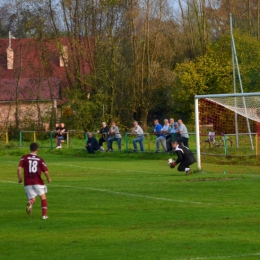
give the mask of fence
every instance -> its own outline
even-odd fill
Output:
[[[228,134],[215,136],[213,137],[209,135],[207,136],[200,136],[200,148],[201,154],[207,155],[226,156],[256,156],[260,155],[259,150],[259,145],[260,139],[257,133],[242,133],[238,135],[238,143],[236,143],[236,134]],[[251,143],[250,136],[252,137],[253,143]]]
[[[229,134],[221,136],[214,136],[215,141],[209,142],[209,136],[203,135],[200,136],[201,146],[201,154],[207,155],[226,156],[247,156],[260,155],[259,150],[260,144],[259,146],[260,138],[256,133],[252,134],[254,142],[253,150],[250,144],[249,138],[247,133],[243,134],[239,134],[239,143],[237,148],[235,135]],[[4,131],[0,131],[0,145],[10,147],[28,147],[31,142],[37,142],[41,148],[47,148],[52,149],[56,147],[56,141],[54,132],[34,131],[22,131],[18,132]],[[85,145],[88,139],[87,133],[71,130],[67,131],[67,139],[63,146],[64,147],[75,149],[85,149]],[[145,151],[149,153],[157,151],[155,143],[156,135],[152,133],[145,133],[144,143]],[[122,151],[129,151],[133,150],[133,146],[132,142],[135,137],[132,133],[121,133],[122,137]],[[189,133],[190,136],[189,141],[189,147],[192,151],[196,152],[196,137],[195,133]],[[102,136],[101,134],[93,132],[97,139]],[[107,148],[106,144],[104,148]]]

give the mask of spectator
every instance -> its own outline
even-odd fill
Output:
[[[94,154],[95,149],[96,150],[100,150],[100,148],[99,144],[97,140],[93,135],[92,133],[88,133],[88,140],[86,144],[86,148],[88,152],[89,153]]]
[[[102,122],[102,127],[100,131],[98,132],[103,135],[101,137],[99,140],[99,142],[100,150],[104,151],[103,144],[103,143],[107,141],[108,134],[109,130],[109,128],[106,124],[106,122]]]
[[[178,122],[175,122],[174,125],[174,129],[171,131],[172,135],[172,142],[177,141],[179,140],[181,136],[178,132],[179,126]]]
[[[59,132],[58,141],[56,149],[62,148],[61,143],[64,142],[67,138],[67,129],[65,128],[65,124],[63,123],[61,123],[61,127]]]
[[[179,119],[178,122],[179,126],[177,132],[178,133],[180,134],[180,138],[178,138],[178,142],[179,144],[183,143],[184,146],[188,147],[189,136],[187,128],[183,123],[181,119]]]
[[[169,133],[173,128],[174,130],[174,118],[170,118],[169,121]]]
[[[60,130],[60,125],[61,124],[57,123],[55,124],[55,128],[53,132],[54,132],[54,134],[56,141],[56,148],[58,145],[58,138]]]
[[[134,124],[134,127],[132,131],[133,134],[138,136],[133,140],[134,152],[137,152],[138,151],[137,144],[135,143],[139,142],[141,152],[142,151],[144,151],[144,147],[143,142],[144,138],[143,129],[139,126],[137,121],[134,121],[133,126]]]
[[[167,151],[170,151],[171,149],[171,142],[169,147],[168,145],[167,147],[167,140],[169,140],[170,139],[171,141],[171,135],[170,133],[172,126],[174,122],[174,119],[172,118],[170,118],[170,124],[168,120],[169,119],[165,119],[164,121],[164,125],[162,131],[165,134],[166,138],[166,145]]]
[[[167,136],[171,136],[169,135],[170,133],[169,127],[170,129],[170,127],[168,119],[164,119],[164,125],[162,129],[162,133],[165,134],[167,140]]]
[[[166,144],[166,137],[162,132],[162,127],[160,123],[159,125],[159,121],[160,120],[156,119],[154,121],[154,132],[156,135],[157,136],[156,141],[156,153],[159,153],[160,151],[160,142],[162,145],[164,150],[167,151]]]
[[[109,135],[112,136],[108,138],[108,151],[113,151],[112,146],[113,141],[117,141],[118,146],[118,150],[121,150],[121,142],[122,138],[120,133],[119,132],[119,128],[117,127],[115,122],[112,122],[111,124],[111,128],[109,132]]]
[[[172,146],[178,157],[176,161],[171,163],[169,167],[173,168],[178,164],[179,164],[178,169],[178,171],[185,171],[186,173],[186,175],[188,175],[192,174],[192,170],[190,167],[195,161],[195,159],[193,153],[185,146],[183,146],[179,145],[177,141],[172,142]]]
[[[171,129],[170,132],[171,137],[166,140],[166,143],[168,152],[172,150],[172,143],[175,139],[176,140],[177,131],[178,127],[178,123],[176,122],[174,122],[170,128]]]

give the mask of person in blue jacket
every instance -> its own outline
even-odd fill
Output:
[[[156,141],[156,153],[160,153],[160,143],[161,143],[163,148],[165,152],[167,151],[166,142],[166,137],[164,133],[163,132],[163,128],[161,124],[160,124],[158,119],[155,119],[154,122],[154,132],[156,135],[157,136]]]

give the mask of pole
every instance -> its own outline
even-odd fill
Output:
[[[70,146],[70,141],[69,130],[67,133],[67,148],[71,147]]]
[[[200,145],[200,137],[199,120],[199,113],[198,100],[199,99],[195,98],[195,119],[196,135],[196,144],[197,160],[197,169],[200,170],[201,170],[201,162]]]
[[[20,139],[19,137],[20,141],[19,139],[20,144],[20,148],[22,145],[22,131],[20,131],[19,135]]]
[[[255,148],[256,152],[256,156],[258,156],[259,152],[258,153],[259,148],[259,144],[258,133],[256,133],[255,139],[256,143],[255,147],[256,145],[256,150]]]
[[[6,130],[6,144],[10,143],[9,142],[8,130],[7,132]]]
[[[235,64],[235,60],[233,47],[233,43],[232,39],[233,35],[233,24],[232,15],[230,12],[230,28],[231,42],[232,58],[232,62],[233,80],[233,85],[234,93],[236,93],[236,81]],[[236,145],[237,149],[239,147],[238,124],[238,117],[236,111],[235,114],[235,125],[236,141]],[[237,100],[235,96],[234,99],[234,106],[237,107]]]
[[[125,133],[125,143],[126,151],[128,151],[128,133]]]
[[[88,139],[88,133],[86,131],[85,136],[85,142],[87,145]]]
[[[243,86],[240,71],[237,55],[236,50],[234,39],[233,35],[231,35],[232,46],[234,54],[235,62],[238,75],[239,82],[240,86],[241,93],[243,94]],[[249,120],[247,115],[247,111],[246,108],[247,108],[244,96],[242,96],[243,104],[245,111],[246,118],[248,131],[249,135],[250,142],[251,146],[251,149],[254,150],[254,147],[252,137],[250,126]]]
[[[147,136],[148,144],[148,150],[149,154],[151,149],[149,148],[151,148],[150,145],[150,135],[149,132]]]
[[[33,138],[35,143],[36,143],[36,132],[34,130],[33,134]]]
[[[228,155],[228,151],[226,139],[226,135],[224,133],[224,148],[226,158]]]
[[[53,148],[53,139],[52,130],[50,133],[50,144],[52,150]]]

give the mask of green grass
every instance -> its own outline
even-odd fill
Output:
[[[0,162],[0,217],[1,221],[0,242],[0,259],[56,259],[123,259],[171,260],[198,259],[260,259],[260,199],[259,195],[260,175],[259,166],[239,166],[223,164],[203,164],[203,171],[186,176],[167,166],[166,159],[170,155],[152,155],[154,159],[140,158],[142,155],[124,153],[85,155],[80,151],[71,153],[70,149],[60,151],[41,150],[39,155],[43,157],[48,165],[53,182],[48,185],[48,194],[49,220],[42,221],[39,198],[35,204],[32,216],[27,216],[25,212],[26,199],[22,185],[16,183],[16,170],[20,157],[26,149],[1,151]]]

